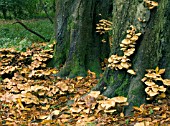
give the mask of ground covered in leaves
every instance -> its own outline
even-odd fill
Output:
[[[92,91],[91,93],[87,94],[91,89],[93,87],[98,83],[98,78],[97,80],[94,72],[88,71],[88,76],[84,78],[79,76],[75,78],[71,79],[68,78],[64,79],[58,77],[52,76],[58,72],[56,69],[47,67],[47,64],[53,56],[53,48],[55,43],[49,44],[44,43],[34,44],[30,47],[24,52],[17,51],[13,48],[5,49],[0,49],[0,125],[4,125],[19,126],[17,125],[28,126],[26,125],[33,126],[49,125],[70,126],[104,126],[106,125],[117,126],[170,126],[170,104],[169,95],[162,99],[157,100],[151,104],[144,105],[144,104],[139,107],[134,107],[133,116],[124,116],[123,111],[124,106],[128,105],[127,98],[119,96],[112,98],[108,98],[100,94],[100,91]]]

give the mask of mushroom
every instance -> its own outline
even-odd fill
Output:
[[[131,38],[129,39],[132,41],[137,41],[139,37],[136,35],[135,35]]]
[[[152,81],[146,81],[144,83],[148,86],[152,86],[157,84]]]
[[[104,101],[106,100],[102,101],[98,101],[98,102],[101,106],[103,109],[107,110],[111,108],[111,107],[115,107],[116,103],[115,105],[115,100],[109,99],[108,100]]]
[[[134,35],[139,36],[143,33],[137,33]]]
[[[92,97],[96,98],[100,95],[100,91],[91,91],[88,95]]]
[[[122,96],[117,96],[119,97],[110,98],[117,103],[123,103],[127,102],[127,98]]]
[[[129,44],[132,42],[128,39],[123,39],[121,43],[124,44],[128,45]]]
[[[159,86],[159,91],[164,92],[166,91],[166,88],[163,86]]]
[[[121,66],[124,68],[128,69],[131,65],[130,63],[125,62],[121,62]]]
[[[170,86],[170,79],[164,79],[163,82],[164,85],[169,86]]]
[[[130,39],[132,36],[133,35],[127,34],[126,37],[128,39]]]
[[[104,110],[105,113],[112,113],[116,111],[116,109],[111,109],[113,110]]]
[[[126,56],[129,56],[133,54],[135,50],[135,48],[131,48],[127,50],[124,52],[125,57]]]
[[[136,72],[134,70],[130,69],[128,69],[127,72],[133,75],[136,75]]]
[[[158,92],[154,92],[151,87],[147,87],[146,89],[145,87],[145,92],[150,96],[152,97],[158,95],[156,94],[160,94]]]

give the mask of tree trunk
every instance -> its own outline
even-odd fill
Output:
[[[132,64],[132,69],[136,71],[137,75],[131,75],[126,72],[128,70],[112,70],[109,68],[106,69],[103,75],[98,84],[93,90],[99,90],[105,95],[109,97],[118,96],[123,96],[128,97],[129,105],[125,110],[126,114],[129,114],[133,106],[139,105],[146,102],[146,95],[144,89],[144,84],[140,81],[144,76],[146,69],[153,69],[158,66],[166,69],[164,76],[164,78],[170,78],[170,41],[168,38],[170,35],[170,0],[158,0],[159,6],[151,10],[144,4],[143,0],[112,0],[113,6],[113,13],[112,17],[113,27],[113,44],[110,55],[114,54],[123,55],[122,51],[120,51],[120,45],[119,45],[126,35],[126,31],[128,30],[130,25],[132,25],[136,27],[138,31],[142,33],[142,34],[137,42],[136,49],[135,53],[130,57]],[[52,62],[54,66],[58,67],[62,64],[64,64],[58,75],[62,76],[66,76],[73,77],[79,75],[85,75],[87,68],[95,72],[100,73],[100,62],[105,56],[106,58],[109,51],[109,44],[107,43],[104,44],[100,42],[102,38],[108,36],[99,36],[95,31],[95,25],[101,17],[97,14],[102,13],[102,18],[106,19],[109,15],[110,6],[109,8],[110,1],[94,0],[57,0],[56,27],[56,35],[57,43],[56,47],[55,56]],[[139,18],[146,21],[145,22],[141,22],[138,20]]]
[[[122,95],[127,97],[130,104],[125,111],[126,111],[126,115],[130,113],[132,106],[138,106],[145,102],[146,97],[144,89],[144,84],[140,81],[144,76],[146,69],[153,69],[158,66],[161,68],[165,68],[166,70],[164,78],[170,78],[170,38],[169,40],[170,32],[170,1],[168,0],[159,1],[158,7],[151,10],[146,10],[141,8],[142,1],[132,0],[113,0],[113,36],[114,40],[113,47],[111,50],[111,54],[116,54],[121,55],[120,50],[119,52],[120,48],[119,44],[125,37],[126,31],[130,25],[134,25],[142,34],[140,38],[137,43],[137,47],[135,53],[131,57],[133,70],[135,70],[137,74],[136,76],[130,75],[124,70],[112,70],[109,68],[106,69],[102,78],[99,83],[93,90],[101,90],[103,94],[109,97],[118,96]],[[147,22],[143,23],[138,21],[137,18],[145,18]],[[103,87],[107,87],[106,89]]]
[[[88,69],[92,71],[97,73],[98,76],[101,72],[101,68],[100,63],[104,58],[108,57],[110,50],[109,43],[101,43],[102,38],[108,39],[108,35],[100,36],[100,35],[96,33],[96,23],[102,18],[108,18],[110,6],[110,0],[105,1],[99,0],[57,0],[56,3],[56,35],[57,43],[55,52],[55,56],[52,62],[55,67],[60,67],[62,63],[63,64],[64,64],[62,68],[58,74],[56,75],[64,77],[66,76],[70,77],[74,77],[78,75],[85,76]],[[102,16],[99,15],[104,15]]]

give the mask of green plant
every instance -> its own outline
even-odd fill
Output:
[[[130,120],[128,119],[125,120],[125,121],[127,125],[129,124]]]
[[[2,25],[0,25],[0,48],[4,48],[15,47],[19,50],[21,50],[25,48],[26,47],[30,46],[32,42],[43,42],[43,40],[37,36],[31,33],[22,27],[21,25],[17,24],[12,24],[13,21],[8,22],[10,23],[6,23]],[[50,20],[45,19],[43,20],[35,20],[23,21],[29,28],[35,31],[36,31],[45,37],[45,38],[50,39],[53,35],[53,25],[48,21]]]

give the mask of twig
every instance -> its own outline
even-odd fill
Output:
[[[29,28],[19,20],[17,19],[16,18],[16,22],[12,23],[14,24],[18,23],[25,28],[25,29],[34,34],[42,39],[47,42],[47,41],[51,41],[48,39],[47,39],[38,33]]]

